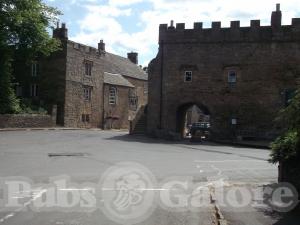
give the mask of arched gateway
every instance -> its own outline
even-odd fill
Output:
[[[176,119],[176,132],[181,134],[183,138],[187,135],[189,128],[193,123],[200,122],[210,122],[210,112],[208,108],[202,104],[193,102],[189,102],[189,103],[182,104],[177,108]]]

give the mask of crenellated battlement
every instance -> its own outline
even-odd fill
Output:
[[[278,41],[300,41],[300,18],[293,18],[291,25],[281,25],[282,18],[282,14],[280,10],[280,4],[276,4],[276,11],[272,11],[271,22],[270,26],[261,26],[260,20],[251,20],[249,27],[240,27],[240,21],[230,21],[230,27],[222,27],[221,21],[213,21],[211,24],[211,28],[203,28],[203,22],[195,22],[193,29],[186,29],[184,23],[178,23],[174,27],[174,21],[171,21],[171,25],[165,24],[161,24],[159,28],[159,43],[177,42],[187,41],[194,42],[243,42]]]

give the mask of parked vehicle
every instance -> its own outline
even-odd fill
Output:
[[[191,137],[191,141],[201,141],[209,139],[210,133],[210,123],[208,122],[196,122],[198,123],[193,123],[190,129]]]

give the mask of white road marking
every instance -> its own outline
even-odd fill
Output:
[[[94,189],[89,188],[81,189],[77,189],[73,188],[75,189],[69,188],[71,189],[59,189],[57,190],[64,191],[90,191]]]
[[[193,161],[196,163],[218,163],[233,162],[246,162],[244,161],[249,162],[260,162],[265,163],[265,161],[259,160],[227,160],[211,161],[195,160]]]
[[[26,207],[39,198],[42,197],[43,194],[47,192],[47,191],[48,190],[44,189],[39,191],[34,191],[30,197],[33,197],[30,200],[23,204],[23,207],[20,208],[15,210],[15,211],[7,215],[2,218],[0,218],[0,223],[2,223],[9,219],[10,218],[14,216],[15,216],[16,213],[21,211]],[[19,197],[15,197],[13,198],[17,198]],[[24,193],[23,191],[22,193]],[[20,198],[22,198],[21,196]]]
[[[172,189],[156,188],[136,188],[132,190],[139,191],[165,191],[174,190],[176,189]],[[103,188],[100,190],[105,191],[121,191],[125,189],[111,188]]]

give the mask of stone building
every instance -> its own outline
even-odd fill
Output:
[[[74,42],[68,39],[68,30],[65,24],[53,30],[53,37],[61,40],[62,44],[62,49],[54,53],[49,57],[37,60],[37,62],[32,64],[26,73],[30,75],[29,83],[20,81],[20,77],[25,75],[19,72],[17,78],[19,85],[15,88],[20,96],[25,95],[48,106],[57,105],[57,124],[67,127],[98,128],[129,128],[129,119],[132,120],[140,108],[147,104],[147,75],[138,64],[138,53],[128,53],[128,58],[124,58],[120,56],[110,53],[105,50],[105,43],[101,40],[97,48],[95,48]]]
[[[194,24],[194,29],[185,29],[185,24],[179,23],[174,26],[172,21],[170,26],[163,24],[159,26],[159,52],[149,65],[149,83],[148,124],[147,130],[149,134],[158,136],[183,134],[187,109],[195,105],[210,119],[212,136],[219,139],[237,138],[256,138],[273,139],[281,130],[280,124],[276,124],[274,120],[279,110],[284,108],[292,92],[300,85],[300,18],[294,18],[291,25],[282,25],[282,14],[279,3],[272,14],[270,26],[260,26],[260,20],[252,20],[249,27],[240,27],[240,21],[232,21],[230,27],[226,28],[221,27],[221,22],[212,22],[212,27],[205,30],[200,22]]]

